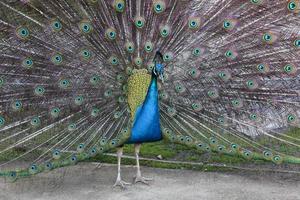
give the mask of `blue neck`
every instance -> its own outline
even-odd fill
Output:
[[[131,136],[128,142],[129,143],[135,143],[152,142],[157,141],[162,139],[162,136],[160,126],[160,119],[159,110],[158,97],[157,78],[153,72],[152,75],[150,86],[149,84],[147,95],[143,104],[139,106],[136,112],[131,133]]]

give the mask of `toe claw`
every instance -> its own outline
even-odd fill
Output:
[[[139,182],[143,183],[147,185],[149,185],[149,181],[150,181],[154,180],[152,178],[148,178],[140,176],[136,176],[138,177],[135,177],[134,182],[135,184]]]
[[[126,189],[126,185],[130,185],[132,184],[121,180],[117,180],[113,186],[113,187],[117,187],[118,186],[123,189]]]

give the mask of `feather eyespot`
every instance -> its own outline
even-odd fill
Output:
[[[161,25],[159,29],[160,33],[160,35],[164,38],[168,36],[169,36],[170,32],[170,27],[167,25]]]
[[[136,27],[139,29],[143,28],[145,23],[145,19],[143,17],[139,16],[135,18],[134,22]]]
[[[80,30],[83,34],[87,34],[90,33],[93,29],[91,23],[88,21],[83,20],[83,22],[82,20],[79,24],[79,28]]]
[[[50,112],[51,117],[53,118],[57,118],[59,115],[61,111],[60,110],[58,107],[54,107],[56,108],[52,108]]]
[[[192,30],[197,30],[200,26],[200,18],[196,17],[190,17],[188,20],[188,27]]]
[[[26,27],[20,27],[16,29],[16,33],[17,37],[23,40],[28,39],[30,35],[30,32],[28,28]]]
[[[125,45],[125,50],[129,53],[133,53],[134,51],[134,43],[132,42],[126,42]]]
[[[112,28],[108,28],[105,32],[105,37],[110,40],[115,40],[117,38],[117,34],[115,29],[111,27]]]
[[[72,123],[68,125],[68,131],[74,131],[76,128],[76,124],[74,123]]]
[[[113,4],[114,8],[116,11],[121,13],[122,12],[125,10],[125,4],[124,0],[115,0]]]
[[[96,85],[101,81],[101,79],[99,75],[93,75],[90,79],[89,81],[91,85],[95,86]]]
[[[57,32],[62,30],[62,26],[63,27],[61,22],[58,20],[54,20],[51,22],[51,26],[52,30]]]
[[[153,4],[153,8],[155,12],[155,13],[159,14],[163,12],[165,10],[166,6],[165,2],[161,0],[155,0]]]
[[[5,125],[5,121],[4,117],[0,116],[0,127],[4,126]]]
[[[39,126],[41,122],[39,117],[35,117],[31,119],[30,124],[34,127],[35,127]]]

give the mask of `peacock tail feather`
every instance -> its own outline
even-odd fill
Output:
[[[300,28],[300,0],[193,0],[41,0],[0,0],[0,156],[4,158],[0,165],[0,175],[12,180],[80,162],[126,143],[131,134],[132,124],[137,109],[145,100],[150,82],[152,72],[155,65],[153,61],[156,50],[162,53],[165,67],[163,76],[164,82],[158,80],[160,122],[163,135],[167,141],[184,144],[201,152],[217,152],[246,159],[271,161],[277,164],[286,163],[300,163],[300,136],[282,133],[292,127],[299,127],[300,105],[299,88]],[[33,164],[25,168],[18,164],[24,160]]]

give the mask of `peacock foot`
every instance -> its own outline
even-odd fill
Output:
[[[126,189],[127,184],[128,185],[131,185],[131,183],[126,182],[120,179],[117,179],[114,185],[113,186],[113,187],[117,187],[118,186],[122,189]]]
[[[147,185],[149,185],[149,181],[153,181],[153,178],[149,178],[143,177],[140,175],[135,177],[134,178],[134,184],[135,184],[139,182],[143,183]]]

